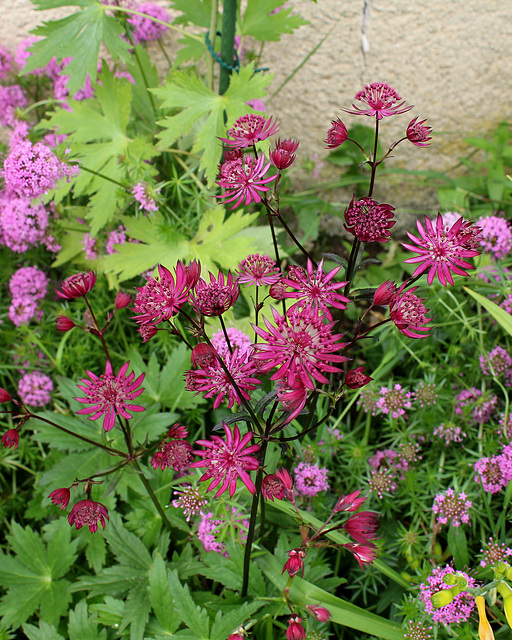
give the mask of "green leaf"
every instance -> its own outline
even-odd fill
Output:
[[[199,640],[209,640],[209,617],[206,611],[195,604],[186,585],[182,585],[177,576],[173,571],[169,571],[168,577],[170,588],[174,600],[174,604],[176,611],[186,626],[196,635]]]
[[[88,615],[86,600],[81,600],[73,611],[70,610],[68,628],[69,636],[69,640],[106,640],[107,634],[106,630],[104,629],[99,632],[97,628],[96,616],[90,617]]]
[[[462,189],[442,188],[438,188],[438,197],[441,209],[458,211],[467,209],[468,204],[466,191]]]
[[[160,376],[160,387],[159,400],[163,405],[172,409],[180,408],[181,410],[197,406],[198,401],[186,388],[184,374],[191,366],[189,349],[183,344],[180,344],[172,353],[162,370]]]
[[[141,571],[148,571],[152,565],[152,559],[147,549],[138,537],[128,531],[123,525],[120,517],[115,513],[111,515],[109,523],[109,544],[120,563],[133,567]]]
[[[256,611],[263,606],[263,602],[254,601],[252,602],[245,602],[240,606],[227,613],[222,614],[222,612],[218,611],[211,630],[210,640],[224,640],[239,627]]]
[[[469,562],[469,558],[466,535],[461,527],[450,526],[448,533],[448,546],[454,558],[454,564],[456,569],[461,570],[468,566]]]
[[[299,15],[292,15],[293,8],[286,8],[273,13],[272,12],[284,5],[281,0],[248,0],[246,9],[241,22],[241,34],[243,37],[250,36],[260,41],[279,41],[282,34],[291,33],[301,26],[310,24]]]
[[[464,286],[464,290],[468,293],[482,306],[483,306],[508,334],[512,336],[512,316],[496,304],[480,294]]]
[[[205,87],[199,78],[192,73],[174,72],[164,87],[152,90],[162,101],[162,107],[173,110],[181,110],[177,114],[166,117],[158,123],[165,129],[159,135],[161,148],[165,149],[172,145],[181,137],[197,125],[197,133],[192,153],[202,153],[200,167],[205,170],[208,186],[212,185],[216,177],[221,150],[221,145],[218,138],[225,137],[224,111],[230,124],[244,114],[255,111],[245,103],[249,100],[266,96],[265,88],[272,80],[272,75],[254,74],[254,67],[252,63],[240,69],[240,73],[231,75],[229,88],[224,95],[219,95]]]
[[[100,535],[93,535],[88,537],[87,535],[85,553],[89,565],[96,573],[100,572],[105,562],[106,554],[106,546],[104,537]]]
[[[147,590],[147,580],[142,580],[131,590],[126,601],[125,614],[120,628],[120,632],[130,624],[130,640],[143,640],[145,627],[148,620],[151,607]]]
[[[180,23],[184,24],[191,23],[197,26],[207,28],[210,26],[211,4],[211,0],[171,0],[171,4],[175,9],[183,14],[176,19],[176,23]]]
[[[47,553],[48,565],[53,579],[63,577],[73,565],[77,555],[78,539],[71,540],[71,529],[65,519],[62,519],[62,525],[55,532],[48,544]]]
[[[155,615],[163,630],[171,634],[180,626],[180,619],[175,611],[172,597],[169,588],[169,581],[167,575],[166,564],[160,554],[156,554],[153,566],[149,572],[149,599]]]
[[[60,20],[48,21],[31,32],[44,38],[31,46],[31,55],[24,70],[25,73],[46,65],[54,55],[59,61],[66,57],[72,57],[71,61],[66,67],[65,73],[70,76],[68,84],[71,96],[83,85],[88,74],[93,82],[96,78],[98,57],[100,45],[104,44],[115,61],[120,59],[127,63],[130,59],[130,44],[119,37],[125,32],[115,18],[107,15],[107,7],[97,0],[33,0],[37,10],[43,10],[68,5],[80,6],[80,10]]]
[[[22,625],[23,630],[28,640],[65,640],[57,631],[53,625],[49,625],[41,620],[39,628],[33,625],[27,624]]]
[[[40,595],[40,606],[41,618],[51,624],[58,624],[60,617],[65,615],[68,605],[71,600],[71,595],[69,591],[70,582],[62,579],[57,581],[53,581],[49,580],[47,585],[42,591]]]

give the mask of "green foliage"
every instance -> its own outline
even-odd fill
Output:
[[[279,41],[282,34],[291,33],[298,28],[309,23],[300,16],[293,14],[293,8],[279,8],[283,6],[281,0],[248,0],[247,5],[242,18],[240,28],[242,36],[250,36],[259,41]],[[281,9],[275,13],[272,13],[275,9]]]

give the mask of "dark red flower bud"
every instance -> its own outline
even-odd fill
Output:
[[[5,403],[11,401],[12,399],[10,395],[5,389],[1,388],[0,389],[0,404],[3,403]]]
[[[283,567],[282,573],[287,571],[290,577],[294,576],[300,571],[302,571],[302,576],[304,572],[304,564],[303,560],[306,555],[305,551],[301,548],[290,550],[289,554],[289,558]]]
[[[409,141],[417,147],[424,147],[430,145],[432,127],[423,125],[427,121],[425,119],[417,123],[418,117],[415,117],[409,124],[407,128],[406,135]]]
[[[366,546],[361,544],[355,543],[349,543],[341,545],[350,551],[358,562],[362,569],[364,565],[373,563],[375,559],[376,555],[376,551],[374,546]]]
[[[357,389],[362,387],[366,385],[374,379],[369,376],[364,374],[365,367],[358,367],[358,368],[348,371],[345,378],[345,385],[351,389]]]
[[[269,154],[271,162],[277,169],[282,170],[289,167],[294,161],[296,156],[295,154],[300,142],[289,139],[283,140],[278,139],[276,143],[276,148]]]
[[[199,343],[192,349],[191,356],[191,363],[194,368],[203,369],[213,366],[217,360],[217,352],[213,347],[205,343]]]
[[[83,296],[90,292],[96,282],[97,276],[95,272],[89,271],[84,274],[82,273],[74,274],[66,279],[61,286],[61,290],[56,289],[56,294],[61,297],[67,299],[75,299]]]
[[[332,126],[327,133],[327,137],[325,141],[327,148],[333,149],[336,148],[342,144],[347,140],[348,134],[347,129],[343,122],[338,118],[334,119],[336,120],[331,121]]]
[[[60,510],[64,509],[68,506],[70,499],[70,492],[69,488],[60,488],[51,492],[48,497],[51,499],[54,504],[61,505]]]
[[[74,322],[68,317],[59,315],[56,320],[56,327],[59,332],[66,332],[70,330],[76,326]]]
[[[281,280],[271,285],[269,291],[269,296],[276,300],[280,300],[284,299],[288,289],[287,285]]]
[[[148,341],[155,336],[158,330],[156,326],[152,324],[145,324],[138,327],[138,331],[143,340],[143,344]]]
[[[127,293],[122,291],[119,291],[116,295],[115,302],[115,306],[116,310],[122,309],[127,307],[131,302],[132,301],[132,297]]]
[[[358,497],[360,493],[360,490],[355,490],[357,491],[351,493],[346,496],[342,495],[338,500],[336,504],[334,509],[334,513],[345,511],[353,512],[357,510],[367,499]]]
[[[284,468],[276,470],[276,474],[283,483],[285,488],[285,497],[290,500],[294,499],[293,498],[293,481],[291,476],[288,471]]]
[[[201,265],[199,261],[193,260],[192,262],[185,266],[186,279],[188,288],[194,288],[199,280],[201,272]]]
[[[364,544],[368,544],[371,540],[376,539],[380,523],[380,518],[379,514],[372,512],[367,512],[363,511],[352,515],[343,526],[346,532],[359,543]]]
[[[88,499],[86,500],[82,500],[75,504],[68,516],[68,521],[71,526],[75,525],[76,529],[79,529],[83,526],[88,526],[91,533],[97,532],[98,524],[101,524],[104,530],[109,517],[107,508],[102,504]]]
[[[394,281],[384,281],[376,290],[374,296],[373,305],[382,306],[389,305],[389,304],[395,295],[397,291],[397,287]]]
[[[285,496],[285,486],[282,480],[275,474],[269,474],[263,478],[261,489],[264,498],[272,501],[277,498],[282,500]]]
[[[1,441],[5,448],[12,448],[17,449],[19,441],[19,433],[17,429],[10,429],[5,432],[1,440]]]
[[[185,439],[188,435],[188,431],[186,427],[177,423],[172,426],[167,435],[167,437],[174,439]]]
[[[286,640],[304,640],[306,637],[306,632],[305,628],[301,624],[302,621],[300,617],[296,616],[289,619],[289,624],[288,628],[286,632]]]
[[[307,608],[314,618],[321,622],[326,622],[330,620],[332,616],[331,612],[327,609],[321,606],[317,605],[307,605]]]

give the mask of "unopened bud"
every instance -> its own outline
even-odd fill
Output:
[[[70,330],[76,326],[74,322],[68,317],[59,315],[56,320],[56,327],[59,332],[66,332]]]
[[[0,389],[0,404],[3,403],[9,402],[12,399],[10,395],[5,389],[1,388]]]
[[[125,308],[130,304],[132,300],[131,296],[127,293],[122,291],[119,291],[116,295],[115,302],[115,306],[116,310],[120,309]]]
[[[449,589],[445,589],[436,593],[431,596],[431,602],[434,608],[437,609],[445,606],[451,603],[454,597],[460,593],[460,589],[456,584]]]
[[[503,598],[503,607],[508,624],[512,629],[512,590],[508,584],[502,581],[497,587],[498,591]]]

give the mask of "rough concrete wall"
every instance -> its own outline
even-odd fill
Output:
[[[512,121],[512,3],[499,0],[338,0],[296,0],[289,3],[311,23],[292,35],[284,35],[281,42],[266,44],[263,63],[275,73],[274,91],[329,31],[327,39],[306,64],[267,106],[282,122],[282,136],[301,138],[300,154],[303,158],[319,152],[320,158],[326,154],[322,141],[333,117],[340,114],[348,125],[360,120],[369,124],[369,119],[343,115],[339,107],[351,105],[353,97],[365,82],[384,81],[395,87],[403,98],[416,106],[409,114],[384,120],[383,143],[390,142],[402,135],[410,118],[418,114],[439,132],[430,148],[421,150],[403,143],[392,162],[396,166],[437,169],[452,166],[463,148],[461,135],[481,133],[504,119]],[[34,12],[29,0],[0,0],[0,43],[13,49],[29,30],[42,20],[57,17],[59,11]]]

